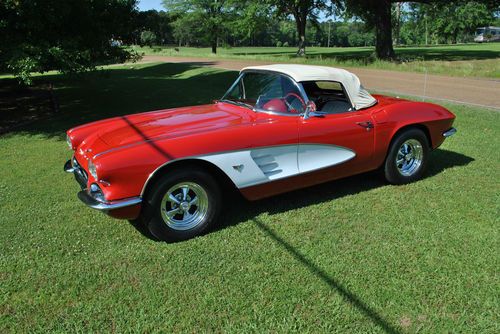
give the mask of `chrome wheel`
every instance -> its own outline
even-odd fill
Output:
[[[182,182],[171,187],[164,195],[161,202],[161,215],[165,223],[171,228],[175,230],[188,230],[194,228],[204,221],[208,211],[208,196],[206,191],[198,184],[191,182]]]
[[[422,163],[423,159],[423,151],[422,144],[418,140],[414,139],[408,139],[400,147],[396,156],[396,166],[400,174],[404,176],[411,176],[418,170]]]

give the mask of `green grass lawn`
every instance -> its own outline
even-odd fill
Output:
[[[71,79],[55,75],[36,78],[55,82],[62,114],[0,138],[0,332],[157,332],[352,332],[499,333],[498,229],[499,221],[500,113],[466,106],[447,105],[457,116],[458,133],[432,154],[429,169],[424,180],[405,186],[388,186],[377,174],[365,174],[252,203],[238,201],[224,215],[219,229],[196,239],[174,244],[159,243],[148,238],[127,221],[114,220],[86,207],[76,199],[77,183],[61,170],[70,153],[64,141],[64,131],[69,127],[95,119],[161,108],[204,103],[221,96],[237,73],[183,64],[150,64],[122,67]]]
[[[247,59],[280,62],[290,62],[349,67],[365,67],[369,68],[439,74],[461,76],[500,78],[500,43],[484,44],[446,45],[424,47],[404,47],[396,48],[397,55],[401,58],[402,62],[398,63],[374,60],[372,56],[374,51],[373,47],[358,47],[346,48],[334,47],[330,48],[320,47],[307,47],[307,59],[295,57],[296,47],[248,47],[218,48],[218,55],[211,54],[210,48],[192,48],[180,47],[177,52],[172,46],[167,48],[161,47],[133,47],[136,51],[149,55],[158,55],[192,57],[214,57],[226,59]]]

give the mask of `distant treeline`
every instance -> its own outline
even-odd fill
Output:
[[[131,40],[123,41],[127,44],[150,45],[172,45],[198,47],[209,46],[210,42],[203,33],[199,33],[197,24],[187,24],[189,14],[178,21],[175,16],[171,16],[164,12],[148,11],[140,13],[146,17],[143,22],[152,23],[143,25],[133,35]],[[355,22],[326,21],[315,24],[308,22],[306,32],[306,42],[308,46],[340,46],[344,47],[355,46],[372,46],[375,42],[375,35],[373,31],[366,29],[364,22]],[[218,40],[219,46],[227,47],[246,46],[293,46],[297,46],[298,35],[294,20],[289,19],[279,20],[270,18],[268,24],[263,27],[266,29],[259,29],[250,33],[224,30]],[[171,24],[158,24],[162,19]],[[160,16],[161,20],[152,19]]]
[[[472,42],[476,27],[491,25],[500,25],[500,19],[487,7],[474,0],[463,3],[454,3],[434,5],[411,3],[407,4],[401,3],[393,5],[393,39],[395,45],[416,45]],[[191,12],[180,13],[151,10],[137,13],[136,22],[137,29],[123,42],[127,44],[154,45],[171,45],[201,47],[211,45],[210,36],[199,23],[195,13]],[[218,46],[296,46],[299,39],[295,21],[290,17],[277,18],[270,13],[261,17],[253,17],[259,24],[247,25],[244,15],[231,15],[222,25],[218,38]],[[321,21],[308,20],[305,40],[307,46],[321,46],[354,47],[375,45],[376,38],[374,29],[355,16],[344,15],[334,19],[325,19]]]

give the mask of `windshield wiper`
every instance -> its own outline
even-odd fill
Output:
[[[231,100],[227,99],[223,99],[219,101],[222,102],[224,102],[232,104],[239,106],[242,106],[247,108],[253,111],[254,111],[254,107],[251,105],[250,104],[238,101]]]

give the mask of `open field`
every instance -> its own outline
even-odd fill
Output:
[[[378,69],[449,75],[456,76],[479,77],[500,78],[500,43],[492,43],[488,44],[477,44],[419,47],[406,47],[396,48],[396,52],[402,63],[396,63],[372,59],[373,47],[343,48],[307,47],[308,58],[304,59],[295,57],[296,47],[248,47],[218,48],[218,55],[212,55],[209,48],[195,48],[179,47],[177,52],[172,46],[167,48],[161,47],[132,47],[137,51],[146,55],[159,55],[185,57],[209,57],[225,59],[244,59],[280,62],[307,63],[311,64],[350,67],[365,67]]]
[[[365,174],[253,203],[237,201],[224,216],[219,229],[199,238],[176,244],[159,243],[150,239],[128,221],[114,220],[87,208],[76,199],[77,183],[61,169],[70,154],[64,141],[64,131],[71,126],[106,117],[163,108],[206,103],[221,96],[237,73],[187,64],[164,63],[121,66],[73,79],[55,75],[38,76],[37,81],[53,81],[59,99],[61,114],[0,138],[0,332],[123,332],[127,331],[246,332],[450,332],[499,333],[498,228],[499,221],[500,167],[500,113],[471,107],[446,104],[457,116],[458,133],[432,154],[430,167],[423,181],[403,186],[388,186],[377,174]]]

